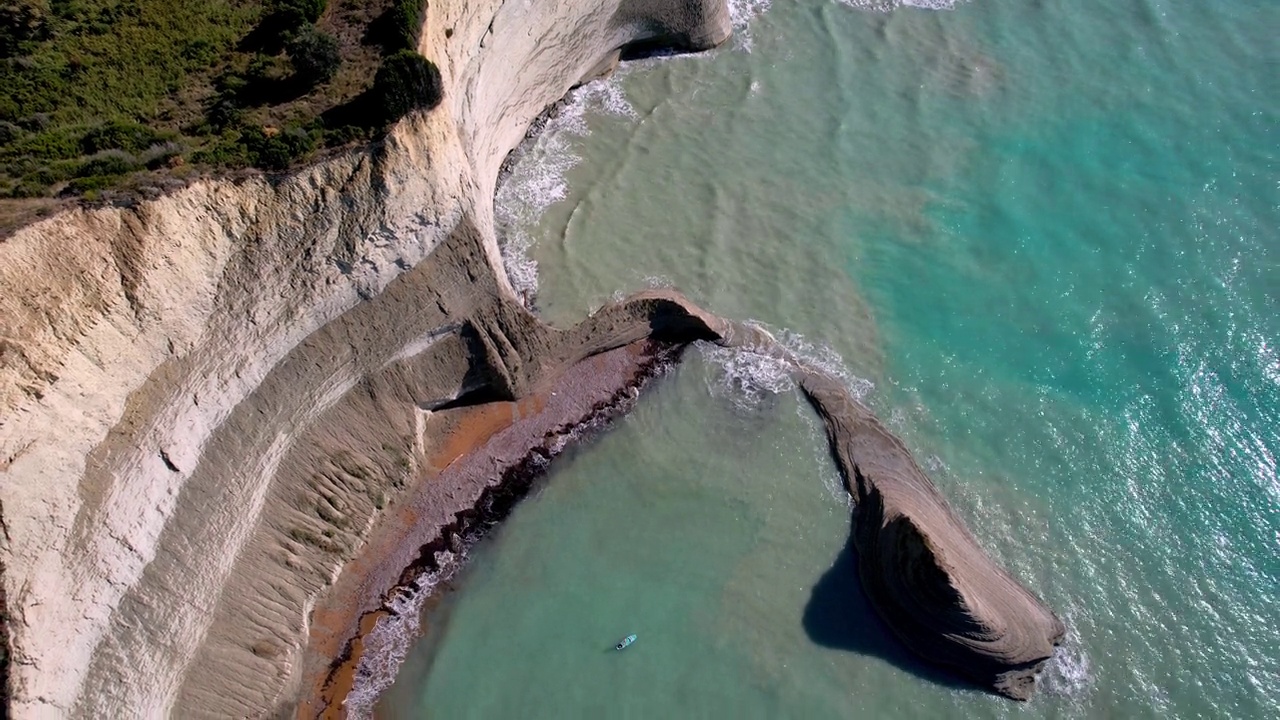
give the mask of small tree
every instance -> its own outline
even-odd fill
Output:
[[[437,67],[430,61],[413,51],[401,50],[386,58],[376,74],[373,91],[382,104],[384,121],[395,121],[411,111],[421,109],[431,109],[440,104],[443,95],[441,76]]]
[[[328,0],[276,0],[273,7],[276,13],[295,13],[307,22],[312,23],[316,22],[324,12]]]
[[[298,34],[309,29],[324,12],[327,0],[276,0],[269,5],[270,10],[262,19],[259,25],[244,41],[249,47],[275,54]]]
[[[308,86],[316,85],[331,80],[341,65],[341,60],[337,40],[332,36],[318,31],[309,26],[297,33],[286,46],[296,77]]]
[[[298,127],[292,127],[270,134],[257,127],[250,127],[241,132],[240,142],[244,145],[248,159],[256,167],[267,170],[280,171],[286,170],[290,165],[304,157],[314,149],[318,136]]]

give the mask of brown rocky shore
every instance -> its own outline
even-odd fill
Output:
[[[309,690],[299,704],[298,717],[335,717],[347,693],[352,689],[365,645],[363,640],[379,619],[395,611],[392,600],[404,592],[421,592],[420,579],[449,570],[440,564],[456,557],[491,524],[501,521],[563,447],[631,408],[644,385],[679,356],[681,345],[642,340],[574,363],[553,385],[518,402],[498,402],[440,411],[432,421],[442,442],[430,455],[427,472],[402,507],[387,515],[370,536],[365,552],[349,564],[338,581],[330,601],[316,608],[311,634],[305,687]]]
[[[807,395],[827,423],[834,454],[853,494],[864,585],[875,605],[912,650],[1021,699],[1063,631],[1056,618],[984,553],[901,445],[836,382],[792,359],[764,333],[709,315],[674,292],[649,292],[607,306],[570,330],[548,327],[522,305],[504,273],[494,230],[492,199],[504,159],[543,109],[635,47],[711,48],[729,37],[728,11],[719,0],[559,0],[532,6],[495,0],[443,0],[429,4],[420,49],[440,65],[446,100],[436,111],[407,118],[378,146],[332,158],[287,177],[203,182],[137,207],[69,211],[21,230],[0,243],[0,594],[4,604],[8,710],[16,717],[312,717],[340,712],[369,632],[393,597],[486,522],[499,520],[537,472],[578,431],[627,408],[641,386],[689,342],[703,340],[788,358]]]

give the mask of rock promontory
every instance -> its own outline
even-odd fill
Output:
[[[1035,677],[1064,636],[1064,625],[1046,606],[989,557],[916,462],[908,450],[840,381],[807,369],[800,376],[800,386],[825,423],[833,456],[854,499],[854,538],[863,590],[888,625],[916,654],[1013,699],[1028,700],[1034,690]]]
[[[1017,701],[1030,699],[1035,687],[1035,678],[1064,636],[1065,628],[1053,612],[990,557],[915,460],[908,448],[855,396],[843,380],[804,362],[759,327],[722,321],[720,344],[767,356],[785,364],[825,426],[830,449],[854,503],[853,544],[857,551],[862,590],[895,634],[919,657]]]

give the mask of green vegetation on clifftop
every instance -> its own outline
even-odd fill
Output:
[[[28,209],[49,205],[51,197],[121,199],[158,194],[202,173],[252,167],[279,172],[325,148],[368,141],[408,110],[432,108],[440,101],[439,71],[416,51],[426,0],[0,0],[0,204],[0,230],[30,220]]]

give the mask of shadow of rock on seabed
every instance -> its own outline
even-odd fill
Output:
[[[832,564],[815,585],[803,613],[802,626],[810,640],[820,646],[879,658],[924,680],[951,688],[979,693],[987,692],[982,686],[923,660],[904,645],[875,610],[864,593],[858,570],[859,562],[852,533]]]

